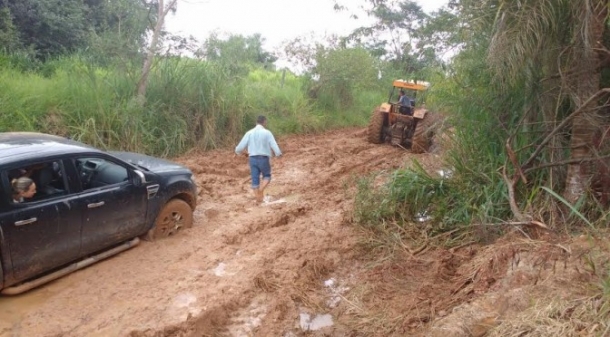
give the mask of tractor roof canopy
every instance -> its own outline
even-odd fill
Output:
[[[393,82],[393,86],[395,87],[413,90],[419,91],[423,91],[427,89],[429,83],[425,82],[415,83],[410,81],[400,80],[396,80]]]

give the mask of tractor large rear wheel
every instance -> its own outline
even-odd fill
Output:
[[[434,137],[439,126],[440,120],[441,120],[440,115],[432,112],[427,112],[424,119],[420,120],[417,125],[413,135],[412,142],[411,151],[414,153],[423,153],[429,151],[432,144],[433,137]]]
[[[378,108],[373,111],[368,127],[368,140],[370,143],[377,144],[383,143],[384,138],[383,137],[383,133],[384,113]]]

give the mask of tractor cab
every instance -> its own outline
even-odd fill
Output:
[[[415,109],[417,96],[419,91],[423,91],[427,90],[427,83],[418,83],[410,82],[403,80],[394,80],[392,89],[390,92],[388,100],[389,104],[393,105],[391,112],[403,114],[413,115]],[[410,106],[406,107],[402,107],[408,109],[402,109],[399,101],[401,92],[404,92],[406,96],[410,102]]]
[[[389,96],[388,101],[383,103],[374,110],[368,129],[368,138],[371,143],[382,143],[389,142],[394,145],[409,148],[415,153],[419,153],[427,151],[431,143],[437,118],[432,117],[428,117],[428,112],[423,105],[416,107],[416,100],[419,92],[427,90],[428,86],[428,82],[422,82],[418,83],[410,81],[400,80],[394,80],[392,89]],[[402,91],[407,98],[399,101]]]

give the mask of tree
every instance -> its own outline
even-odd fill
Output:
[[[165,0],[158,0],[158,2],[153,2],[149,4],[152,8],[157,8],[157,14],[155,18],[151,18],[152,32],[150,45],[149,45],[144,62],[140,79],[137,85],[137,96],[139,101],[143,103],[145,101],[145,97],[148,79],[149,74],[153,63],[154,57],[159,50],[160,46],[159,40],[165,23],[165,18],[170,11],[176,11],[177,0],[169,0],[166,5]]]
[[[0,0],[0,22],[3,38],[10,35],[12,40],[4,43],[5,48],[10,44],[12,49],[19,48],[26,48],[33,51],[40,60],[93,47],[96,54],[106,54],[107,49],[112,55],[117,53],[117,46],[125,50],[140,51],[146,32],[146,22],[142,16],[149,11],[140,0],[115,0],[111,1],[95,0]]]
[[[111,1],[95,0],[87,0],[83,3],[87,5],[85,14],[88,20],[93,26],[91,35],[87,44],[87,48],[91,54],[98,59],[107,60],[121,60],[125,62],[138,59],[142,50],[145,49],[146,35],[148,30],[150,9],[141,0],[115,0]]]
[[[273,64],[277,59],[277,57],[263,48],[265,40],[260,34],[256,34],[249,36],[235,35],[231,35],[226,39],[222,39],[218,33],[212,33],[204,43],[202,48],[199,52],[200,55],[211,61],[220,62],[227,66],[232,73],[237,74],[247,72],[247,65],[254,65],[262,66],[267,69],[273,69]]]
[[[4,50],[2,51],[10,53],[14,51],[20,47],[20,43],[18,33],[11,16],[9,8],[0,8],[0,44]]]
[[[321,94],[326,94],[337,99],[341,106],[349,106],[353,103],[354,97],[354,93],[377,86],[377,77],[378,71],[376,67],[374,58],[364,48],[351,48],[349,49],[338,49],[324,50],[319,52],[316,59],[316,67],[313,73],[319,77],[317,85]]]
[[[531,1],[493,1],[489,0],[477,5],[494,12],[493,32],[488,60],[502,81],[513,82],[525,77],[528,80],[544,79],[545,92],[554,94],[550,99],[541,98],[543,104],[540,110],[546,123],[553,125],[545,141],[538,144],[538,150],[532,154],[530,161],[542,151],[542,147],[548,145],[549,141],[567,132],[569,136],[569,157],[565,162],[568,166],[563,197],[574,204],[589,188],[593,172],[590,167],[591,158],[600,145],[596,139],[600,126],[607,125],[607,114],[603,99],[608,100],[608,90],[600,87],[602,70],[610,64],[610,53],[603,43],[607,34],[608,0],[585,0],[581,1],[559,0]],[[563,158],[562,152],[551,149],[553,158]],[[462,5],[474,7],[472,0],[462,0]]]
[[[437,12],[431,13],[424,23],[414,34],[417,38],[416,49],[421,51],[421,53],[428,54],[427,59],[432,61],[436,57],[452,56],[456,54],[464,44],[464,40],[468,40],[472,43],[474,38],[471,36],[466,36],[469,32],[463,20],[460,19],[459,12],[454,9],[448,8],[440,8]]]
[[[341,48],[339,39],[336,35],[332,35],[325,37],[321,37],[312,33],[308,35],[299,36],[293,39],[284,42],[279,53],[282,58],[286,60],[296,68],[297,72],[311,73],[315,70],[316,64],[316,60],[320,54],[328,50],[338,49]]]
[[[428,36],[422,36],[422,29],[430,18],[414,0],[369,0],[371,7],[366,13],[375,20],[375,24],[357,29],[345,38],[346,45],[353,44],[361,46],[369,50],[372,54],[390,62],[396,69],[405,74],[414,74],[429,66],[438,64],[437,58],[434,49],[419,43]],[[345,8],[338,5],[340,9]]]
[[[9,9],[14,24],[19,32],[21,44],[27,47],[32,46],[39,57],[43,58],[56,55],[75,50],[84,45],[87,37],[87,23],[85,19],[84,7],[81,0],[5,0],[0,7]]]

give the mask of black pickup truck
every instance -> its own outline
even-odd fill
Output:
[[[141,238],[152,239],[172,235],[181,229],[192,226],[197,193],[192,173],[188,168],[172,162],[135,153],[102,151],[79,142],[61,137],[37,133],[15,132],[0,134],[0,293],[7,295],[18,294],[137,245]],[[18,199],[12,183],[26,176],[35,184],[36,193]]]

